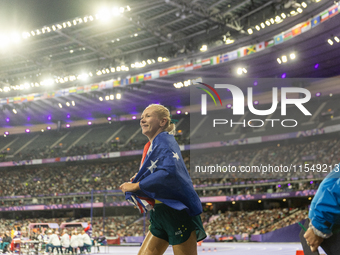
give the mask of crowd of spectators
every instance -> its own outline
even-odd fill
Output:
[[[241,183],[252,184],[257,181],[265,179],[269,180],[286,179],[301,179],[324,178],[340,161],[339,147],[340,143],[340,139],[329,139],[284,145],[280,144],[272,145],[260,144],[255,147],[236,147],[236,150],[223,150],[223,148],[210,154],[206,149],[204,152],[191,152],[191,159],[186,160],[187,168],[191,163],[194,167],[190,171],[191,176],[195,178],[194,184],[199,185],[211,184],[212,182],[216,183],[216,179],[222,182],[226,182],[223,177],[226,177],[234,183]],[[201,166],[232,166],[237,170],[217,173],[217,171],[211,174],[207,169]],[[273,167],[277,167],[278,171],[269,171],[269,166]],[[239,171],[241,167],[248,170],[249,171]],[[267,172],[261,171],[267,166]],[[196,170],[197,166],[201,167]]]
[[[269,232],[285,227],[301,221],[307,218],[308,218],[308,211],[307,209],[305,210],[300,210],[293,214],[263,229],[264,230],[259,233],[262,233],[260,234]]]
[[[9,197],[27,195],[38,198],[33,203],[51,204],[56,203],[80,203],[89,201],[89,196],[60,197],[61,194],[88,192],[92,190],[117,190],[120,184],[128,180],[139,170],[140,156],[128,159],[121,159],[105,163],[80,164],[65,166],[56,166],[52,164],[25,169],[18,167],[13,170],[0,170],[3,180],[0,184],[0,197]],[[272,145],[261,148],[245,148],[237,147],[237,150],[229,151],[210,152],[206,150],[204,154],[198,157],[184,153],[183,158],[189,170],[190,164],[199,165],[209,165],[213,164],[226,165],[231,164],[238,168],[242,166],[254,166],[263,164],[278,165],[303,164],[307,163],[311,165],[322,164],[329,166],[337,164],[340,159],[338,155],[340,140],[336,139],[330,139],[287,145]],[[293,173],[281,171],[277,173],[268,174],[256,173],[224,173],[218,176],[201,173],[194,173],[191,169],[191,174],[195,188],[200,196],[206,196],[254,194],[272,192],[281,192],[313,189],[317,189],[320,182],[331,168],[327,167],[327,172],[322,172],[317,170],[306,172],[297,167],[297,171]],[[26,204],[29,202],[18,199],[11,200],[7,198],[1,200],[2,206],[9,206]],[[111,201],[120,201],[121,197],[110,196]],[[55,198],[42,198],[41,195],[48,196],[59,195]],[[94,199],[102,203],[103,199],[99,196]]]
[[[102,163],[83,165],[61,166],[57,167],[45,166],[39,168],[24,170],[17,169],[12,171],[1,171],[4,180],[0,185],[1,206],[6,206],[23,205],[28,203],[33,204],[72,204],[77,203],[90,202],[90,190],[98,191],[117,190],[122,182],[129,181],[130,177],[137,171],[139,164],[139,159],[126,161],[117,161],[109,163]],[[293,180],[287,185],[281,185],[279,181],[268,183],[264,182],[254,187],[252,180],[248,181],[243,179],[223,178],[218,179],[194,179],[195,186],[198,193],[201,196],[236,195],[246,195],[250,194],[267,193],[269,188],[273,192],[278,192],[317,189],[320,180],[311,182],[310,179]],[[106,202],[123,201],[122,193],[114,193],[116,194],[107,196]],[[103,196],[95,195],[94,202],[103,202]],[[10,199],[14,196],[21,196],[29,194],[30,198]],[[88,192],[88,194],[83,194],[68,196],[66,194]]]
[[[282,209],[260,210],[247,212],[243,211],[234,211],[236,212],[226,211],[225,213],[221,213],[215,217],[210,217],[208,221],[204,221],[204,226],[206,233],[210,236],[214,236],[225,235],[229,236],[234,235],[245,235],[262,234],[291,225],[300,221],[308,217],[308,210],[291,210],[295,212],[290,214],[290,210],[286,208]]]
[[[123,216],[115,216],[105,217],[105,221],[102,217],[92,217],[92,230],[93,236],[98,236],[99,232],[103,232],[107,236],[118,236],[116,235],[125,236],[133,235],[135,236],[139,234],[143,236],[143,233],[130,231],[129,228],[136,221],[140,218],[140,215],[128,216],[121,215]],[[75,220],[71,218],[35,218],[18,220],[8,219],[0,219],[0,228],[1,232],[10,231],[10,232],[17,227],[20,227],[21,231],[21,235],[24,237],[28,237],[32,234],[32,230],[29,229],[29,223],[56,223],[60,226],[63,222],[91,222],[91,218],[85,217]]]
[[[118,161],[110,163],[103,163],[68,166],[44,166],[29,170],[23,169],[22,170],[18,169],[12,171],[4,170],[0,172],[3,176],[4,180],[0,185],[0,197],[7,196],[30,195],[33,197],[41,195],[55,195],[69,193],[84,192],[88,192],[92,190],[117,190],[120,184],[125,181],[128,181],[133,174],[137,171],[139,162],[137,160],[122,161]]]
[[[211,237],[219,236],[223,236],[263,234],[269,232],[294,224],[308,217],[308,210],[290,209],[285,208],[283,209],[276,209],[252,211],[227,211],[223,213],[219,212],[219,215],[211,215],[207,213],[202,213],[201,218],[207,235]],[[92,217],[92,233],[94,237],[99,235],[99,232],[103,232],[106,237],[113,237],[142,236],[148,231],[149,221],[146,217],[144,226],[144,219],[141,215],[127,216],[122,215],[120,216],[112,216],[103,218],[101,217]],[[35,218],[19,220],[0,219],[0,228],[2,232],[9,231],[19,226],[23,237],[29,237],[31,231],[28,227],[30,223],[56,223],[60,226],[64,222],[87,222],[91,221],[90,217],[85,217],[75,220],[68,218],[52,218],[48,219],[40,218]]]

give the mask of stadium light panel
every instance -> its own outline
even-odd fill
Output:
[[[21,42],[21,38],[19,34],[17,33],[12,33],[11,35],[11,39],[13,43],[17,44]]]
[[[103,8],[99,10],[98,15],[100,20],[104,22],[108,22],[111,18],[111,14],[109,10],[107,8]]]
[[[113,9],[112,7],[112,12],[113,16],[119,16],[120,14],[120,9],[116,7],[114,7]]]
[[[283,21],[280,16],[276,16],[275,18],[275,22],[278,23],[282,22]]]
[[[203,52],[207,51],[207,45],[202,45],[200,49],[201,52]]]

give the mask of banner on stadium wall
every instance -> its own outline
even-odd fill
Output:
[[[244,195],[224,196],[200,197],[201,203],[214,202],[237,201],[253,200],[270,199],[284,198],[293,197],[298,197],[313,196],[316,194],[316,190],[305,190],[303,191],[295,191],[291,192],[273,193],[257,194],[249,195]]]

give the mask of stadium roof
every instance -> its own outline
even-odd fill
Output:
[[[184,61],[204,58],[232,51],[244,46],[267,40],[295,25],[305,21],[330,7],[333,3],[329,1],[306,1],[308,7],[302,8],[303,1],[221,0],[157,0],[141,1],[131,0],[118,2],[75,0],[71,1],[49,0],[16,1],[1,1],[0,7],[2,35],[8,35],[13,41],[2,40],[0,54],[0,88],[17,86],[21,84],[39,84],[27,90],[12,90],[8,92],[0,92],[1,98],[17,96],[85,85],[169,67]],[[246,77],[263,78],[281,77],[282,73],[286,73],[288,77],[330,77],[339,75],[340,53],[338,49],[340,44],[329,45],[326,40],[340,34],[340,14],[307,32],[281,44],[258,53],[217,65],[168,76],[118,88],[30,102],[2,105],[3,113],[0,122],[5,123],[5,118],[10,118],[12,125],[43,123],[47,121],[48,116],[52,116],[52,120],[66,120],[68,113],[71,119],[83,119],[126,114],[140,113],[148,103],[159,103],[176,108],[190,104],[188,88],[177,89],[172,85],[177,82],[198,77],[215,77],[223,78],[236,77],[235,70],[239,65],[248,69]],[[285,12],[289,18],[258,31],[254,27]],[[54,83],[60,78],[72,75],[76,76],[83,73],[92,74],[87,80],[77,79],[71,81]],[[277,58],[295,52],[296,60],[284,65],[277,64]],[[97,99],[118,92],[122,93],[122,99],[102,102]],[[131,64],[140,63],[150,59],[150,63],[141,68],[132,68]],[[10,34],[15,30],[27,38],[19,38],[20,43],[15,43],[16,37]],[[39,83],[47,79],[53,80],[54,85],[40,87]],[[98,70],[115,68],[115,72],[108,72],[102,75],[95,75]],[[290,12],[300,7],[304,12],[291,16]],[[117,71],[117,67],[127,66],[130,71]],[[203,44],[208,45],[208,50],[204,52],[199,51]],[[75,101],[75,106],[66,107],[65,103]],[[234,40],[234,44],[225,44],[226,39]],[[249,35],[248,28],[253,28],[253,33]],[[167,62],[158,62],[159,56]],[[321,68],[315,69],[315,64],[319,64]],[[16,107],[17,115],[12,112]],[[64,107],[58,108],[60,102]]]

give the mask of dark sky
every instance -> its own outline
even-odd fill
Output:
[[[120,7],[127,4],[123,1],[95,0],[0,0],[0,34],[13,31],[22,32],[40,28],[46,25],[82,16],[91,14],[95,14],[99,7],[103,5],[115,6]]]

